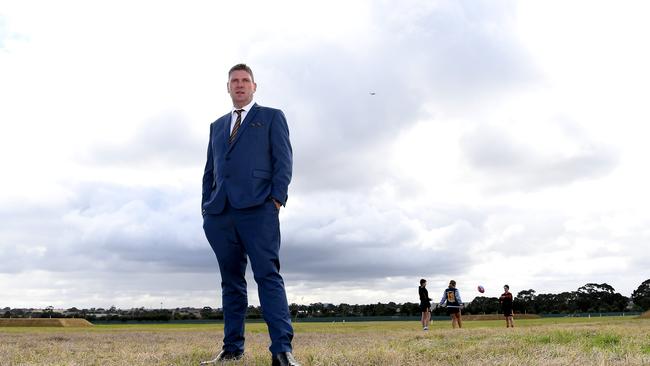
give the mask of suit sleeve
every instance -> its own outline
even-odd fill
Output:
[[[207,152],[207,159],[204,171],[202,183],[202,198],[201,207],[203,213],[203,207],[210,194],[214,187],[214,176],[213,172],[214,168],[213,160],[212,143],[212,133],[213,123],[210,126],[210,134]]]
[[[271,160],[273,172],[272,178],[271,197],[277,200],[284,206],[288,198],[288,186],[291,180],[292,174],[292,148],[290,142],[288,125],[283,111],[277,111],[272,122],[270,134],[271,146]]]

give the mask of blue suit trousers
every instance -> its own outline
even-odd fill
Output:
[[[293,336],[293,331],[283,279],[279,272],[280,268],[279,255],[280,244],[279,211],[270,199],[261,205],[243,209],[235,209],[228,203],[220,214],[205,214],[203,226],[207,238],[216,256],[221,274],[222,300],[224,315],[224,341],[223,349],[229,352],[244,352],[245,317],[248,305],[246,276],[247,256],[250,260],[255,280],[258,286],[258,293],[264,319],[267,325],[271,341],[270,351],[274,354],[292,351],[291,343]]]

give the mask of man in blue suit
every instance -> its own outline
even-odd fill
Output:
[[[288,187],[292,174],[292,153],[287,122],[281,110],[260,106],[253,101],[256,86],[251,68],[244,64],[238,64],[230,69],[227,89],[233,101],[233,110],[211,124],[207,160],[203,177],[202,203],[203,227],[207,238],[216,256],[220,268],[224,319],[224,337],[222,350],[214,360],[201,363],[206,364],[241,359],[244,352],[244,321],[248,305],[245,275],[248,258],[250,260],[264,317],[271,339],[272,365],[298,365],[292,354],[292,344],[293,332],[283,280],[279,272],[280,267],[279,256],[280,243],[279,212],[288,199]]]

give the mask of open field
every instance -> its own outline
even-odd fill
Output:
[[[449,321],[434,322],[428,332],[421,331],[418,322],[296,323],[295,356],[306,366],[325,365],[650,365],[650,319],[623,317],[597,318],[563,318],[515,320],[517,328],[506,330],[504,321],[467,321],[463,330],[452,330]],[[195,325],[97,325],[91,328],[0,328],[0,366],[47,365],[95,365],[99,366],[134,365],[198,365],[199,361],[211,358],[220,348],[223,326],[209,324]],[[247,350],[243,361],[230,365],[269,365],[268,338],[264,323],[247,324]]]

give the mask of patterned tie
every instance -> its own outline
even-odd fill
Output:
[[[241,113],[245,110],[241,109],[237,109],[239,110],[234,110],[237,115],[237,117],[235,123],[229,138],[229,143],[232,143],[240,127],[241,123]]]

